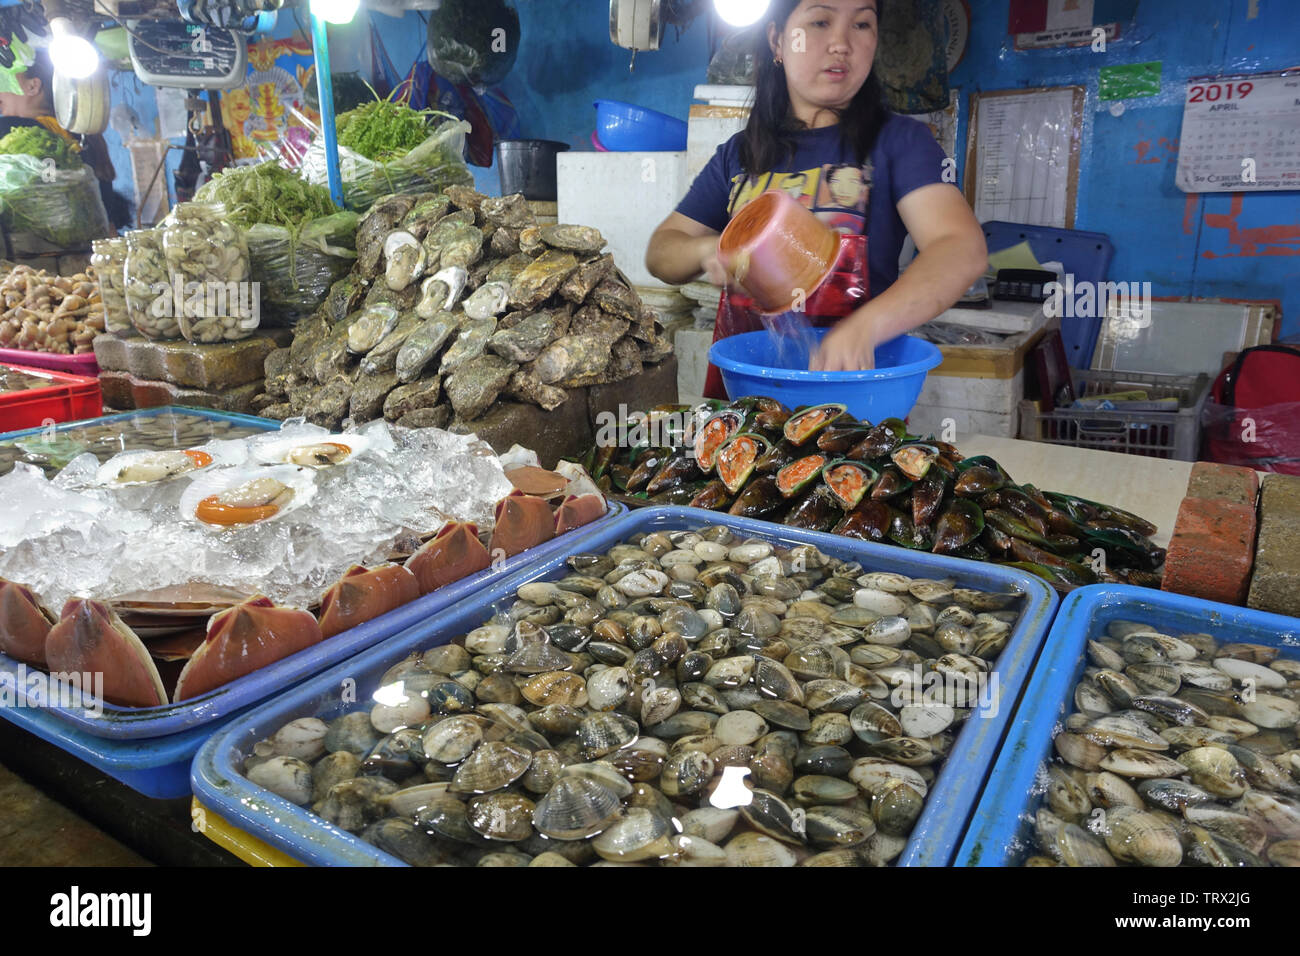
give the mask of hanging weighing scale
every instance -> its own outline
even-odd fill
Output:
[[[175,20],[171,21],[136,21],[129,24],[128,47],[135,73],[148,85],[194,89],[232,89],[245,83],[247,70],[247,47],[244,35],[236,30]]]

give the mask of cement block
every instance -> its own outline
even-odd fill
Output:
[[[1300,617],[1300,528],[1293,513],[1275,510],[1263,513],[1254,570],[1246,605],[1260,610]],[[1268,482],[1264,484],[1267,495]]]
[[[1289,514],[1293,520],[1300,521],[1300,476],[1272,473],[1264,476],[1261,483],[1261,493],[1260,504],[1262,517],[1275,513]]]
[[[168,382],[184,387],[206,390],[224,390],[263,379],[265,358],[276,349],[287,346],[292,339],[292,329],[274,329],[238,342],[198,346],[187,342],[157,342],[142,337],[118,338],[114,336],[98,336],[95,342],[96,357],[102,369],[129,372],[139,379]]]
[[[222,411],[252,414],[252,399],[263,388],[261,380],[222,390],[204,390],[181,387],[173,383],[141,379],[128,375],[133,408],[146,408],[173,405],[207,408]]]
[[[1259,487],[1258,475],[1253,469],[1237,466],[1207,462],[1197,462],[1193,466],[1187,489],[1187,497],[1230,501],[1236,503],[1254,506],[1258,497]]]

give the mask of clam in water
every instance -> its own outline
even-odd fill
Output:
[[[1055,757],[1043,772],[1044,798],[1032,821],[1034,851],[1024,866],[1300,866],[1300,666],[1295,658],[1282,658],[1277,647],[1245,643],[1221,643],[1208,634],[1169,634],[1137,622],[1113,621],[1087,645],[1087,665],[1073,691],[1074,710],[1054,738]]]
[[[324,747],[312,757],[280,745],[304,735],[299,725],[260,744],[246,767],[251,779],[299,805],[310,788],[312,812],[413,865],[866,866],[891,864],[902,853],[964,720],[980,718],[978,688],[1018,621],[1020,593],[992,596],[939,581],[865,571],[804,544],[789,549],[712,526],[640,535],[603,553],[572,555],[562,577],[526,584],[481,627],[451,643],[399,661],[381,677],[372,709],[343,715],[309,736]]]

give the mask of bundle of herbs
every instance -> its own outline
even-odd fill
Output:
[[[390,95],[387,99],[377,98],[337,117],[338,140],[340,145],[374,162],[387,163],[399,159],[421,144],[430,135],[432,120],[436,117],[455,119],[448,114],[433,110],[414,110],[403,100]]]
[[[0,155],[27,155],[42,159],[50,158],[54,160],[56,168],[64,170],[74,170],[84,165],[76,148],[67,140],[39,126],[25,126],[12,129],[9,133],[0,138]]]
[[[274,162],[267,162],[253,166],[233,167],[217,174],[196,193],[195,200],[206,203],[219,202],[227,208],[230,222],[246,228],[261,222],[283,226],[292,230],[309,221],[331,215],[340,211],[332,202],[328,189],[310,184]]]

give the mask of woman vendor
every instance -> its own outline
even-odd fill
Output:
[[[831,371],[873,368],[875,347],[928,321],[949,308],[988,267],[983,232],[958,188],[944,181],[945,156],[925,124],[888,111],[879,80],[872,73],[884,0],[774,0],[757,60],[755,100],[746,129],[721,145],[676,209],[656,230],[647,248],[647,269],[666,283],[680,285],[703,274],[719,285],[727,280],[717,257],[718,236],[741,207],[771,188],[786,191],[840,233],[867,237],[864,276],[870,299],[837,321],[810,362],[811,369]],[[754,312],[730,308],[725,296],[714,339],[761,328]],[[910,232],[919,254],[900,278],[897,265],[904,240]],[[710,365],[705,397],[725,397],[718,369]]]

